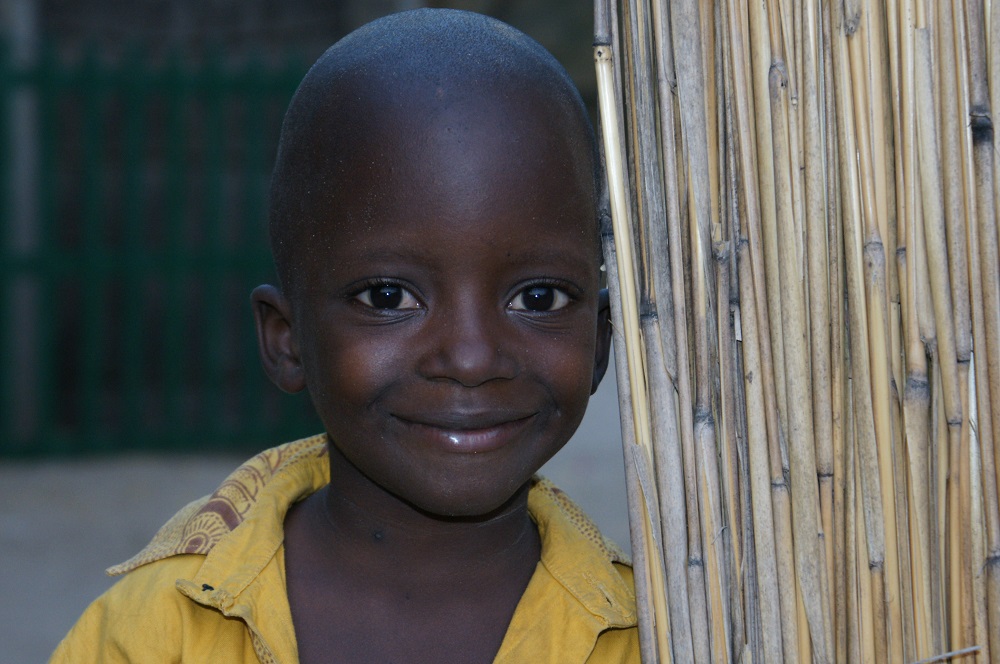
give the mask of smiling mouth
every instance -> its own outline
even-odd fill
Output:
[[[397,415],[396,418],[415,434],[421,441],[448,452],[464,454],[476,454],[501,449],[514,440],[521,431],[535,417],[533,413],[525,416],[446,417],[433,420],[413,419]]]

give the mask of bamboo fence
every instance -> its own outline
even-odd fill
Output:
[[[610,213],[604,240],[613,313],[643,662],[1000,662],[1000,254],[996,219],[1000,198],[1000,152],[994,146],[993,109],[1000,109],[1000,0],[731,0],[596,0],[595,56]]]

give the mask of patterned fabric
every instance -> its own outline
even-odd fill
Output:
[[[130,559],[107,570],[108,575],[120,575],[145,564],[174,555],[185,554],[207,554],[221,538],[236,528],[255,505],[260,491],[273,477],[277,470],[301,458],[321,459],[327,456],[326,435],[320,434],[261,452],[236,469],[210,496],[194,501],[181,510],[158,531],[149,545]]]
[[[547,479],[537,476],[534,480],[533,491],[546,494],[575,528],[581,534],[601,550],[606,557],[613,562],[631,565],[631,559],[615,542],[604,537],[594,522],[564,492]]]
[[[319,459],[327,457],[326,434],[320,434],[262,452],[246,462],[229,475],[213,494],[191,503],[181,510],[160,529],[147,547],[128,560],[107,570],[108,575],[120,575],[145,564],[174,555],[185,554],[207,554],[220,539],[237,527],[256,504],[259,493],[279,468],[304,457]],[[631,566],[631,560],[617,544],[605,538],[590,518],[560,489],[547,479],[537,476],[533,480],[533,490],[546,494],[578,531],[599,548],[609,560]]]

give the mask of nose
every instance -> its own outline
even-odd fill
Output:
[[[510,347],[510,335],[505,329],[506,311],[476,303],[466,302],[437,308],[425,323],[426,345],[419,364],[419,371],[426,379],[454,381],[466,387],[475,387],[493,380],[514,378],[519,372],[518,362]]]

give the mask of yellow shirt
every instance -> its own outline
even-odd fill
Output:
[[[128,574],[88,608],[54,653],[51,663],[173,662],[198,663],[253,662],[290,664],[298,661],[296,641],[285,586],[283,523],[288,507],[329,483],[325,434],[266,450],[237,469],[212,495],[189,504],[164,525],[146,548],[128,561],[109,570],[109,574]],[[560,490],[546,480],[536,478],[529,494],[528,507],[542,540],[541,559],[517,607],[495,662],[542,664],[640,662],[632,572],[627,559]]]

